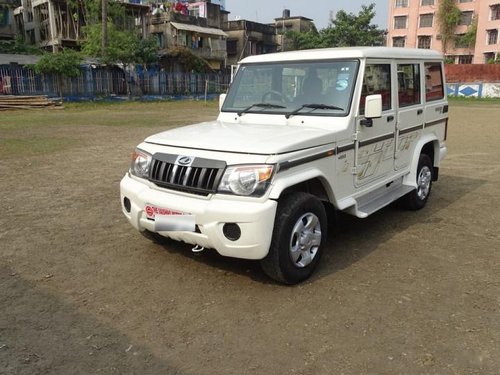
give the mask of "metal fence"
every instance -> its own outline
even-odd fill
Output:
[[[117,68],[112,69],[90,67],[82,69],[81,75],[75,78],[66,78],[51,74],[38,74],[29,68],[18,66],[10,66],[0,66],[0,94],[19,95],[47,95],[51,97],[57,97],[61,94],[67,99],[90,99],[120,96],[143,97],[147,96],[170,97],[201,97],[226,92],[230,82],[230,74],[211,73],[207,74],[193,73],[171,73],[155,69],[151,70],[137,69],[125,71]]]

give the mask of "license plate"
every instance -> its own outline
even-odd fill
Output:
[[[151,220],[154,220],[155,224],[154,229],[155,232],[170,231],[186,231],[195,232],[195,216],[191,214],[174,210],[163,208],[147,204],[145,208],[146,217]]]

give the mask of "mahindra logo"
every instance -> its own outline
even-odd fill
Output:
[[[176,164],[183,166],[190,166],[193,162],[194,160],[195,159],[189,156],[178,156],[177,161],[176,159]]]

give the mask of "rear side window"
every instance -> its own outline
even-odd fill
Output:
[[[420,104],[421,100],[420,89],[420,68],[419,64],[398,64],[397,68],[398,80],[398,89],[399,107],[405,107]]]
[[[440,63],[425,63],[425,77],[426,101],[432,101],[442,99],[444,96],[444,87],[443,82],[442,67]]]
[[[364,113],[366,96],[370,95],[379,94],[382,96],[382,107],[383,111],[392,109],[391,100],[391,68],[390,64],[368,64],[365,69],[362,88],[362,92],[360,101],[359,112],[362,116]]]

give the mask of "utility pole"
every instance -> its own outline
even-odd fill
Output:
[[[108,42],[108,30],[107,26],[108,12],[108,0],[101,0],[102,2],[102,57],[106,56],[107,52]]]

